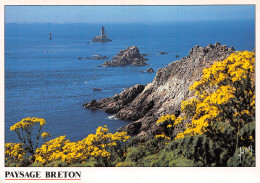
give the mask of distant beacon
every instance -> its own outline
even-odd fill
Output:
[[[101,28],[101,35],[97,36],[95,36],[92,40],[92,42],[100,42],[105,43],[106,42],[113,41],[107,37],[107,33],[105,33],[105,29],[103,25]]]

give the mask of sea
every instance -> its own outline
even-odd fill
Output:
[[[29,117],[44,118],[47,123],[42,130],[50,133],[53,138],[64,135],[72,141],[82,140],[89,134],[94,133],[98,126],[107,125],[111,132],[116,132],[119,127],[126,125],[129,121],[114,119],[112,115],[99,110],[84,109],[81,105],[94,99],[98,100],[103,98],[110,97],[136,84],[146,84],[153,81],[157,70],[166,66],[170,63],[187,56],[191,48],[197,45],[206,46],[210,43],[219,42],[224,45],[232,46],[237,50],[247,50],[252,51],[255,47],[255,20],[216,20],[214,21],[179,21],[167,23],[129,23],[111,24],[107,23],[91,24],[21,24],[5,23],[5,30],[5,142],[19,142],[15,132],[10,132],[10,127],[24,118]],[[148,66],[97,67],[106,60],[78,59],[80,57],[107,56],[110,61],[119,51],[135,44],[141,53],[148,54]],[[112,42],[103,43],[91,43],[92,38],[100,33],[102,24]],[[141,73],[150,67],[154,69],[155,73]],[[159,55],[160,50],[169,54]],[[101,88],[101,91],[93,91],[93,88]],[[53,38],[49,41],[49,31]]]

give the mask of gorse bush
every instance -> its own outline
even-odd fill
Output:
[[[36,150],[35,159],[36,163],[37,162],[43,163],[43,165],[48,164],[53,161],[61,160],[67,163],[67,164],[84,163],[91,157],[96,158],[97,162],[97,166],[111,166],[110,162],[116,155],[120,155],[120,151],[124,144],[130,137],[126,132],[120,132],[122,133],[117,132],[114,134],[110,133],[109,132],[106,126],[104,127],[98,127],[95,134],[91,134],[81,141],[75,142],[71,142],[64,137],[66,136],[62,136],[45,143],[41,147]]]
[[[233,162],[232,166],[237,158],[229,159],[232,157],[238,156],[237,152],[240,147],[244,148],[250,146],[255,149],[255,122],[254,124],[255,113],[255,56],[253,52],[244,51],[231,54],[226,60],[222,61],[216,62],[209,68],[204,69],[202,79],[195,82],[189,89],[193,92],[195,96],[182,102],[181,110],[185,117],[164,116],[156,122],[165,124],[163,129],[172,131],[167,134],[172,134],[177,131],[174,142],[169,145],[172,147],[170,150],[166,148],[164,152],[172,152],[176,157],[185,157],[193,161],[194,165],[203,166],[231,166],[231,163],[227,164],[227,162]],[[185,120],[191,120],[186,126],[180,124]],[[161,157],[160,161],[167,159],[167,153]],[[254,160],[254,152],[248,155]],[[241,163],[240,166],[248,166]],[[236,162],[236,166],[240,163]]]
[[[34,144],[31,140],[31,138],[23,140],[23,142],[29,142],[28,144],[24,144],[6,143],[5,153],[6,159],[6,165],[8,166],[12,163],[18,163],[19,167],[26,156],[31,160],[31,166],[67,166],[75,164],[87,164],[91,158],[95,158],[95,166],[115,166],[116,163],[115,160],[119,161],[119,160],[123,161],[124,159],[123,155],[126,150],[126,142],[130,137],[126,132],[122,132],[110,133],[106,125],[103,127],[98,127],[95,134],[89,134],[85,139],[76,142],[72,142],[65,137],[67,136],[61,136],[46,142],[46,138],[51,136],[50,134],[45,132],[41,135],[44,140],[44,144],[40,147],[35,150],[35,152],[31,153],[31,149],[27,148],[29,144],[33,145]],[[28,119],[32,119],[36,121],[44,121],[37,118],[26,118],[26,120],[22,120],[24,126],[18,126],[22,123],[15,124],[17,134],[20,135],[20,133],[17,129],[26,131],[21,134],[27,133],[29,128],[25,125],[31,127],[35,124],[31,121],[29,121],[29,126],[27,123]],[[40,130],[43,128],[40,128],[36,138],[38,140],[40,136]],[[45,120],[43,124],[46,124]],[[28,133],[29,135],[32,133]]]
[[[10,131],[14,131],[17,135],[19,139],[22,143],[6,143],[5,146],[5,162],[6,166],[27,166],[32,162],[34,161],[35,155],[34,157],[35,152],[38,147],[41,135],[45,140],[50,136],[49,134],[45,132],[42,135],[41,132],[43,127],[46,123],[44,119],[40,118],[32,117],[28,117],[24,119],[23,119],[12,126],[10,127]]]
[[[23,147],[25,145],[21,143],[5,143],[5,156],[6,166],[19,166],[19,165],[24,163],[25,159],[24,160],[26,152]]]
[[[204,68],[201,80],[196,82],[190,87],[190,91],[193,96],[183,101],[181,105],[181,115],[177,117],[174,115],[169,115],[161,116],[156,122],[162,130],[162,134],[158,134],[153,137],[134,137],[130,139],[126,132],[109,133],[107,126],[103,126],[98,127],[95,134],[91,134],[82,140],[76,142],[72,142],[63,136],[47,141],[50,136],[47,132],[41,133],[42,128],[45,123],[45,119],[35,118],[26,118],[11,127],[11,131],[15,131],[22,143],[5,143],[5,154],[6,166],[122,166],[236,166],[255,166],[255,58],[255,54],[251,52],[245,51],[243,52],[236,52],[232,54],[225,60],[216,62],[209,68]],[[40,135],[43,139],[43,144],[38,148]]]
[[[183,136],[210,133],[214,130],[214,123],[219,122],[223,122],[231,126],[239,136],[239,130],[245,125],[253,121],[255,116],[255,65],[255,56],[253,52],[243,51],[245,52],[237,52],[232,54],[225,60],[214,63],[211,67],[203,70],[203,75],[201,80],[194,83],[190,88],[190,90],[195,91],[196,98],[194,98],[187,100],[182,103],[182,110],[192,121],[182,133],[178,133],[176,139],[185,137]]]
[[[183,125],[182,122],[187,118],[179,117],[177,119],[175,115],[164,115],[166,116],[161,116],[159,120],[157,120],[157,125],[158,123],[161,128],[162,126],[163,132],[164,130],[163,134],[160,134],[155,136],[156,138],[168,140],[173,139],[174,135],[176,132],[180,132],[182,129]]]
[[[10,127],[10,131],[15,131],[20,141],[21,140],[22,141],[24,148],[24,149],[32,155],[34,155],[36,149],[37,149],[39,142],[40,137],[41,135],[41,131],[43,127],[46,123],[44,119],[40,118],[30,117],[23,119],[19,122],[15,123],[14,125]],[[34,135],[34,133],[36,134],[35,137],[35,139],[33,139]]]

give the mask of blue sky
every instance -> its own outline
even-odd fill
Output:
[[[164,22],[185,21],[204,20],[245,19],[255,19],[255,6],[251,5],[230,5],[228,6],[5,6],[5,22],[8,23],[135,23],[147,23]]]

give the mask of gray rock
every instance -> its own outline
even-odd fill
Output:
[[[160,55],[167,54],[169,53],[162,51],[161,50],[158,54]]]
[[[222,45],[218,42],[216,42],[214,46],[217,46]]]
[[[134,100],[134,98],[140,94],[143,90],[145,86],[143,85],[138,85],[138,84],[125,90],[119,94],[117,94],[112,97],[99,100],[100,101],[93,100],[90,102],[83,105],[84,108],[95,109],[101,109],[109,113],[115,113],[119,112],[122,108]]]
[[[109,67],[116,66],[133,65],[137,66],[141,66],[148,65],[144,62],[148,60],[141,55],[140,54],[139,50],[137,46],[132,46],[130,47],[129,47],[124,50],[120,50],[118,54],[110,61],[107,61],[102,64],[102,66]]]
[[[147,56],[152,55],[150,54],[141,54],[141,56],[144,56],[142,57]]]
[[[235,50],[232,45],[229,49],[231,51],[235,51]]]
[[[151,73],[155,71],[151,68],[149,68],[145,71],[148,72],[150,72]]]
[[[93,88],[93,91],[102,91],[102,88]]]
[[[108,59],[108,57],[106,56],[93,56],[91,57],[78,57],[79,60],[84,59],[92,59],[97,60]]]

